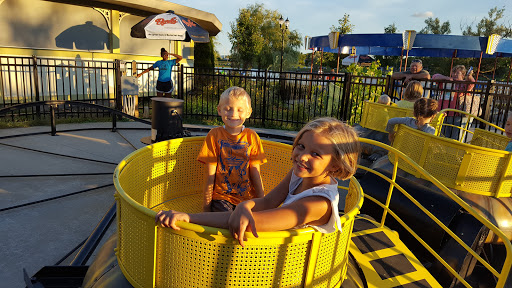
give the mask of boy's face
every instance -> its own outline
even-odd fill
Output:
[[[228,128],[233,129],[241,129],[245,121],[252,113],[252,109],[249,107],[247,98],[243,97],[239,98],[230,97],[227,99],[222,101],[217,108],[219,117],[220,115],[227,129]]]
[[[512,138],[512,117],[508,117],[505,125],[505,132],[507,137]]]

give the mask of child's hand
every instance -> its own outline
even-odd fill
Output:
[[[176,222],[179,221],[189,222],[190,218],[188,214],[186,213],[170,210],[168,211],[159,211],[155,217],[155,221],[156,223],[160,222],[161,227],[170,227],[175,230],[179,230],[182,229],[177,226],[176,227]]]
[[[237,239],[242,247],[245,247],[244,241],[248,240],[244,236],[245,232],[249,226],[254,236],[258,237],[253,216],[252,211],[246,207],[241,202],[236,208],[230,216],[228,222],[229,231],[234,238]]]

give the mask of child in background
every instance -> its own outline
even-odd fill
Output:
[[[399,107],[404,108],[413,109],[415,101],[423,96],[423,92],[424,92],[423,88],[420,82],[415,80],[411,80],[408,84],[404,92],[404,99],[396,103],[398,108]]]
[[[512,118],[512,114],[509,114],[505,126],[505,130],[506,136],[512,139]],[[505,151],[512,152],[512,140],[506,145]]]
[[[391,101],[391,99],[388,95],[384,94],[382,94],[378,99],[377,103],[383,104],[386,105],[390,105]]]
[[[278,185],[263,198],[248,200],[238,205],[234,211],[214,214],[206,212],[195,214],[190,214],[174,211],[161,211],[157,213],[156,220],[161,226],[181,230],[175,222],[182,221],[221,228],[228,228],[233,236],[244,247],[244,231],[252,232],[258,238],[257,231],[275,231],[307,226],[311,227],[323,233],[330,233],[340,229],[341,224],[338,212],[338,181],[334,178],[348,179],[355,173],[360,149],[358,138],[353,128],[334,118],[321,118],[312,121],[305,125],[294,140],[292,154],[292,168]]]
[[[214,211],[233,211],[238,204],[246,200],[263,197],[263,186],[260,173],[260,165],[265,163],[266,159],[261,141],[257,133],[243,125],[245,121],[252,114],[251,99],[247,92],[242,88],[233,86],[221,93],[217,110],[222,119],[224,126],[211,129],[206,137],[197,159],[205,164],[204,208],[205,212]]]
[[[437,113],[437,108],[438,104],[437,101],[429,98],[419,98],[414,104],[414,118],[410,117],[401,117],[393,118],[389,119],[385,130],[389,133],[389,140],[391,144],[394,139],[394,130],[396,125],[400,124],[404,124],[410,127],[427,133],[434,134],[435,132],[435,128],[429,125],[431,121]]]

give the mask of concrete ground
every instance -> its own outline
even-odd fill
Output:
[[[150,127],[144,124],[129,122],[119,122],[117,132],[110,132],[111,123],[62,124],[57,126],[57,136],[50,136],[50,127],[40,127],[0,129],[0,208],[0,287],[25,287],[23,268],[30,277],[44,266],[54,265],[81,242],[87,238],[114,202],[113,172],[116,166],[126,155],[144,146],[139,139],[150,136]],[[294,136],[296,132],[259,129],[253,129],[262,134],[272,134]],[[103,239],[106,240],[115,230],[115,221]],[[73,258],[73,254],[62,261],[61,265],[69,264]],[[187,125],[187,127],[203,128],[207,132],[212,127]],[[5,137],[26,134],[34,135],[8,138]],[[58,197],[75,192],[82,192],[64,197]],[[206,132],[198,132],[193,135],[205,135]],[[132,128],[140,128],[144,130],[127,130]],[[52,197],[56,199],[45,201],[41,201]],[[93,255],[87,264],[94,259]]]

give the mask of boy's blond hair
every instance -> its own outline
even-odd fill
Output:
[[[389,105],[391,101],[391,99],[388,95],[384,94],[382,94],[378,99],[377,103],[383,104],[385,105]]]
[[[338,169],[330,174],[332,176],[344,180],[349,178],[357,171],[357,163],[360,151],[360,144],[355,130],[350,126],[334,118],[327,117],[323,118],[319,118],[309,122],[298,132],[293,144],[293,149],[297,146],[299,141],[306,132],[313,131],[320,134],[330,140],[333,144],[334,155],[332,160],[336,165]]]
[[[219,109],[222,103],[230,98],[240,99],[244,97],[247,101],[248,108],[252,109],[251,103],[251,99],[249,95],[246,91],[246,90],[240,87],[234,86],[232,86],[224,91],[221,95],[219,99],[218,106]]]
[[[421,98],[423,95],[424,90],[420,82],[415,80],[411,80],[413,81],[410,81],[405,90],[404,95],[404,99],[407,100],[415,100]]]

